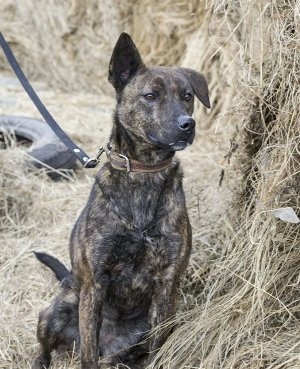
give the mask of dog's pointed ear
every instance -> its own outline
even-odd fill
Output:
[[[128,81],[140,68],[144,67],[144,65],[138,50],[131,38],[127,33],[122,33],[119,38],[114,48],[111,59],[109,65],[109,70],[108,79],[111,84],[117,89],[124,87]]]
[[[194,92],[197,97],[207,108],[211,107],[209,98],[208,93],[208,87],[207,82],[204,76],[200,73],[194,70],[187,68],[179,68],[184,75],[189,81],[192,86]]]

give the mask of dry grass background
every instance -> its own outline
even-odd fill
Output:
[[[198,104],[195,113],[198,124],[197,140],[192,147],[180,154],[186,175],[184,182],[192,225],[194,250],[188,271],[182,282],[182,299],[177,321],[178,327],[157,357],[167,368],[236,369],[300,369],[299,279],[300,265],[299,240],[299,224],[286,223],[275,218],[271,211],[283,207],[292,207],[299,216],[300,130],[300,0],[242,0],[172,1],[128,0],[123,2],[70,0],[66,1],[51,0],[38,2],[2,0],[0,4],[0,18],[1,30],[10,42],[19,60],[51,112],[76,141],[90,152],[105,142],[109,133],[113,103],[112,89],[106,81],[107,65],[113,45],[122,30],[131,33],[148,64],[189,66],[205,73],[208,77],[213,108],[208,114]],[[71,227],[85,201],[93,180],[93,171],[78,170],[68,181],[52,182],[43,171],[36,171],[27,164],[28,159],[23,149],[18,147],[0,152],[0,224],[1,229],[0,282],[0,368],[27,368],[36,344],[35,330],[38,311],[46,306],[58,287],[50,273],[42,268],[32,256],[31,250],[45,250],[58,256],[68,264],[67,244]],[[40,117],[15,80],[9,78],[8,67],[1,58],[0,113]],[[76,360],[55,361],[55,368],[79,368]],[[222,187],[218,186],[220,170],[226,171]]]

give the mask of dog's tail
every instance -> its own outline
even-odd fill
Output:
[[[43,252],[38,252],[34,251],[34,253],[37,259],[52,270],[55,274],[57,280],[61,282],[65,285],[69,285],[68,281],[70,278],[70,271],[66,268],[64,264],[54,257],[51,256]]]

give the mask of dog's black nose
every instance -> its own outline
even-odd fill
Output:
[[[192,130],[195,126],[195,121],[189,116],[183,116],[183,115],[178,118],[177,123],[180,129],[184,131],[188,131]]]

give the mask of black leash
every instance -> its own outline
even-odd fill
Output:
[[[98,153],[96,157],[90,157],[70,139],[66,133],[62,130],[58,124],[51,115],[34,90],[26,77],[23,72],[12,52],[4,37],[0,31],[0,45],[9,63],[20,82],[30,98],[44,119],[56,135],[65,145],[70,152],[87,168],[94,168],[98,164],[100,156],[104,152],[104,148],[100,148]]]

